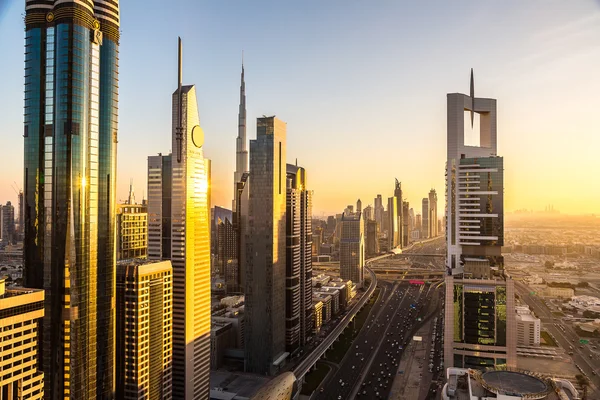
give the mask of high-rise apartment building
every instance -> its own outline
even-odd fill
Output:
[[[373,220],[365,220],[366,227],[365,242],[365,251],[367,257],[373,257],[379,253],[379,226],[377,222]]]
[[[45,396],[49,399],[81,399],[110,398],[114,396],[115,278],[116,155],[118,123],[118,61],[120,26],[119,1],[27,0],[25,10],[24,204],[25,221],[24,254],[24,281],[27,286],[45,290],[45,308],[40,345],[43,355],[40,365],[45,375]]]
[[[136,204],[132,183],[130,189],[128,199],[124,204],[117,204],[117,259],[121,260],[137,258],[142,259],[147,258],[148,238],[148,221],[147,206],[143,200],[141,204]]]
[[[13,243],[16,239],[16,235],[14,215],[14,208],[9,200],[5,205],[0,205],[0,242],[5,243]]]
[[[437,194],[435,189],[431,189],[429,193],[428,201],[429,211],[428,219],[429,227],[429,235],[432,237],[437,237],[439,233],[438,232],[438,228],[437,205]]]
[[[203,153],[204,135],[199,123],[195,85],[182,85],[181,57],[182,52],[180,39],[179,44],[179,74],[178,87],[172,96],[172,145],[173,153],[167,156],[160,155],[148,157],[148,197],[149,239],[148,258],[152,260],[171,260],[173,271],[173,399],[205,399],[209,397],[211,288],[210,283],[210,228],[208,162]]]
[[[422,239],[426,239],[430,237],[430,233],[429,228],[430,230],[429,217],[430,211],[429,204],[429,199],[427,198],[423,198],[422,201],[422,232],[421,237]]]
[[[388,228],[387,232],[388,242],[388,249],[391,250],[395,248],[400,245],[401,241],[398,223],[399,223],[398,213],[399,213],[397,201],[396,196],[388,198],[388,206],[387,210],[388,220]]]
[[[285,350],[286,286],[286,124],[275,117],[257,118],[257,138],[250,141],[250,172],[248,185],[249,191],[247,213],[247,224],[241,258],[244,265],[246,278],[245,287],[245,338],[245,369],[249,372],[274,375],[280,370],[288,354]]]
[[[158,399],[167,400],[172,398],[172,331],[173,309],[173,275],[170,261],[149,262],[139,261],[127,261],[118,263],[117,270],[116,297],[116,325],[118,333],[116,337],[116,377],[117,387],[116,398],[126,400],[149,399]]]
[[[286,222],[287,241],[286,270],[286,349],[290,354],[301,346],[305,345],[307,337],[311,335],[313,326],[312,287],[312,192],[307,189],[307,175],[305,169],[291,164],[287,164],[287,189]]]
[[[20,288],[6,289],[4,278],[0,278],[0,345],[0,395],[0,399],[15,400],[22,400],[27,399],[36,400],[44,398],[44,374],[38,370],[39,352],[38,353],[39,325],[44,314],[44,291],[40,289],[28,289]]]
[[[341,219],[342,229],[340,244],[340,277],[344,280],[350,280],[355,283],[358,287],[362,287],[364,276],[364,222],[361,217],[361,213],[356,213],[348,214],[344,213]]]
[[[447,235],[447,259],[444,359],[446,367],[476,368],[516,366],[516,328],[514,283],[504,270],[501,248],[503,244],[503,159],[497,156],[496,125],[496,99],[475,98],[471,71],[471,95],[457,93],[447,94],[447,162],[446,167]],[[465,112],[470,113],[472,122],[475,112],[480,117],[480,146],[464,145]]]

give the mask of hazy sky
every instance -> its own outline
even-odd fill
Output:
[[[145,192],[147,155],[170,152],[171,94],[176,87],[177,35],[184,40],[184,83],[196,83],[201,124],[205,132],[205,154],[213,160],[213,204],[231,207],[241,54],[243,49],[246,71],[249,140],[255,137],[255,117],[274,114],[287,123],[287,162],[297,162],[308,170],[309,185],[314,191],[314,214],[339,212],[359,197],[366,207],[379,192],[385,198],[392,195],[395,176],[402,181],[404,193],[417,213],[431,186],[437,189],[441,215],[444,205],[444,168],[446,149],[446,92],[469,92],[469,68],[474,67],[476,96],[498,98],[498,154],[505,157],[505,209],[543,209],[547,203],[566,213],[600,213],[600,1],[439,1],[435,2],[343,0],[263,1],[222,0],[204,1],[162,0],[121,0],[121,19],[118,173],[118,199],[125,199],[130,178],[134,179],[138,199]],[[24,0],[0,0],[0,151],[0,202],[16,199],[10,183],[22,181],[23,155],[23,90]]]

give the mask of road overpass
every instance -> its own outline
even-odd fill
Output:
[[[377,277],[373,270],[365,266],[365,268],[371,277],[371,282],[369,287],[366,292],[356,304],[352,308],[350,312],[345,315],[339,323],[323,341],[301,362],[292,371],[300,384],[305,376],[310,370],[330,348],[338,337],[342,334],[345,329],[372,296],[377,285]],[[367,264],[372,262],[389,256],[388,254],[372,258],[366,261]]]

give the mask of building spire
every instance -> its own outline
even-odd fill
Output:
[[[133,180],[131,177],[130,179],[129,193],[128,197],[127,204],[136,204],[135,199],[134,191],[133,186]]]
[[[183,137],[182,118],[182,41],[180,37],[178,37],[178,120],[176,130],[176,138],[178,146],[177,153],[177,161],[181,163],[182,153],[182,144]]]
[[[472,104],[471,105],[471,126],[473,130],[474,118],[474,105],[475,101],[474,90],[474,85],[473,68],[471,68],[470,83],[470,95]]]
[[[240,182],[244,173],[248,171],[248,157],[246,133],[246,105],[245,84],[244,55],[242,50],[241,80],[240,81],[240,101],[238,115],[238,135],[236,141],[236,168],[234,174],[234,200],[232,204],[233,210],[235,210],[236,204],[235,200],[237,187],[237,182]]]

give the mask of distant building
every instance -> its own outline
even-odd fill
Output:
[[[384,225],[384,208],[382,200],[382,197],[379,193],[376,198],[374,200],[374,218],[376,222],[378,222],[379,226],[381,230],[385,230]]]
[[[218,252],[219,246],[224,244],[219,242],[219,235],[218,231],[219,223],[228,220],[233,226],[234,222],[234,219],[232,210],[217,206],[214,206],[211,210],[211,256],[218,256]],[[211,275],[219,273],[224,274],[221,264],[218,260],[214,265],[211,265]],[[225,244],[225,247],[231,247],[231,244]]]
[[[435,189],[431,189],[429,193],[428,203],[429,209],[428,221],[429,225],[429,233],[430,237],[438,237],[438,228],[437,205],[437,194]]]
[[[342,219],[342,235],[340,243],[340,277],[345,280],[350,280],[361,288],[363,282],[364,254],[364,222],[361,217],[361,213],[354,213],[352,214],[343,214]]]
[[[117,398],[126,400],[143,399],[172,399],[172,356],[173,288],[173,273],[170,261],[148,262],[125,262],[118,263],[116,290],[117,300],[116,307],[117,311],[116,322],[117,329],[116,342],[116,376]]]
[[[397,215],[397,246],[404,247],[404,241],[405,235],[407,238],[407,233],[405,233],[405,226],[408,222],[404,217],[404,203],[403,192],[401,186],[401,182],[397,179],[395,180],[394,198],[396,199]],[[389,216],[390,220],[390,223],[392,223],[391,216]]]
[[[365,246],[366,250],[365,250],[367,258],[372,257],[379,254],[379,226],[377,222],[373,220],[367,220],[366,223]]]
[[[396,196],[388,198],[388,206],[387,210],[388,218],[388,228],[387,232],[388,240],[388,249],[393,249],[401,245],[401,240],[399,222],[399,212],[399,207],[402,207],[401,203],[398,205]]]
[[[124,204],[118,204],[116,217],[117,227],[117,259],[121,260],[137,258],[142,259],[147,259],[148,241],[148,220],[147,205],[131,203],[129,201]],[[131,195],[130,199],[135,201]]]
[[[423,198],[422,201],[422,232],[421,237],[422,239],[426,239],[430,237],[430,233],[429,228],[430,230],[429,216],[430,212],[429,211],[429,199],[427,198]]]
[[[403,223],[402,234],[402,247],[404,248],[408,246],[409,242],[410,233],[409,228],[410,215],[409,214],[409,204],[407,201],[403,201],[402,204],[402,219]]]
[[[6,289],[4,277],[0,279],[0,399],[20,400],[29,399],[35,400],[44,398],[44,375],[38,369],[39,356],[38,351],[40,346],[38,342],[39,324],[44,315],[44,290],[18,288]]]
[[[7,244],[11,244],[16,242],[16,236],[14,214],[14,207],[9,200],[5,205],[0,205],[0,242]]]
[[[372,206],[370,205],[369,205],[362,210],[363,218],[365,221],[374,220],[374,210]]]
[[[534,316],[528,306],[517,306],[515,309],[517,314],[516,318],[517,338],[517,346],[540,346],[540,337],[541,323],[540,319]]]
[[[224,276],[228,293],[236,292],[240,281],[237,254],[237,237],[235,228],[231,221],[226,218],[222,220],[219,218],[217,222],[217,265],[213,270],[213,274]]]

